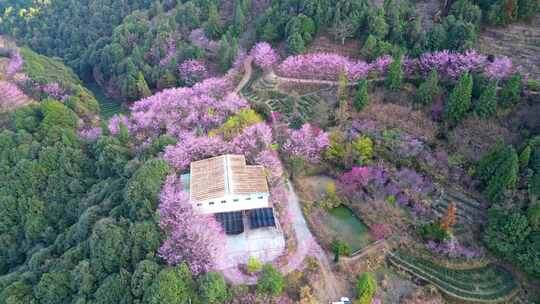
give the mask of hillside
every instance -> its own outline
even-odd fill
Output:
[[[0,304],[420,304],[511,304],[540,303],[540,57],[540,3],[536,0],[459,0],[442,2],[435,0],[68,0],[34,1],[0,0]]]
[[[480,34],[478,48],[485,53],[501,56],[509,56],[519,66],[529,73],[534,79],[540,79],[540,14],[537,14],[530,23],[515,23],[503,28],[489,27],[485,28]]]

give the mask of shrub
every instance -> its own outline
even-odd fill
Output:
[[[199,293],[203,302],[207,304],[216,304],[223,303],[230,298],[229,293],[227,289],[227,285],[222,275],[218,273],[213,272],[209,272],[200,277],[198,282],[199,284]]]
[[[429,240],[434,240],[440,242],[441,242],[449,237],[449,231],[445,229],[444,228],[441,221],[439,219],[428,224],[426,224],[421,228],[420,233],[423,238]]]
[[[326,186],[326,194],[325,198],[321,200],[321,207],[327,210],[330,210],[337,207],[341,205],[341,201],[337,194],[336,190],[336,186],[334,182],[328,182]]]
[[[259,272],[262,270],[263,266],[261,262],[255,257],[252,256],[248,258],[247,269],[248,273],[252,273]]]
[[[336,263],[339,262],[339,257],[342,256],[350,256],[351,254],[351,249],[349,245],[343,241],[338,239],[335,239],[331,244],[331,249],[334,253],[334,260]]]
[[[377,285],[376,281],[372,274],[367,272],[365,272],[358,278],[356,286],[356,292],[359,299],[354,304],[370,304],[376,291]]]
[[[283,275],[270,264],[265,264],[263,267],[262,272],[257,284],[257,292],[260,293],[268,294],[276,296],[282,293],[284,287],[285,281]]]

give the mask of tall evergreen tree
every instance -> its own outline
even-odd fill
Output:
[[[452,124],[457,124],[462,120],[469,109],[471,105],[472,87],[473,83],[471,75],[467,73],[463,73],[460,77],[458,83],[452,92],[447,103],[444,113],[445,118]]]
[[[367,106],[369,102],[368,89],[368,81],[365,79],[361,79],[358,84],[358,88],[356,94],[353,104],[353,106],[356,111],[360,111]]]
[[[521,75],[517,74],[510,77],[506,82],[504,86],[501,91],[500,100],[501,105],[505,107],[509,107],[513,105],[518,104],[521,99],[522,79]]]
[[[218,11],[217,5],[216,5],[213,0],[210,4],[209,8],[207,21],[205,22],[203,27],[204,29],[205,35],[211,39],[219,38],[218,37],[221,31],[220,24],[220,17]]]
[[[234,12],[233,25],[234,31],[236,35],[242,35],[245,30],[245,17],[243,1],[241,0],[236,0],[236,2]]]
[[[498,202],[503,199],[506,191],[515,188],[517,182],[519,170],[519,162],[517,152],[512,145],[505,146],[499,143],[496,147],[483,157],[480,161],[478,167],[478,175],[482,182],[484,193],[492,202]]]
[[[227,35],[223,35],[220,42],[220,47],[218,51],[218,55],[219,59],[220,67],[222,71],[226,71],[230,66],[230,60],[231,46],[227,38]]]
[[[416,93],[416,101],[424,105],[428,105],[432,103],[434,97],[440,93],[440,89],[438,83],[438,74],[434,68],[430,73],[426,81],[421,84],[418,89]]]
[[[388,24],[386,23],[385,16],[384,8],[379,8],[373,13],[369,19],[369,32],[370,34],[375,36],[376,38],[384,40],[389,30]]]
[[[290,52],[294,54],[301,53],[305,51],[305,44],[301,34],[298,32],[293,32],[287,39],[287,48]]]
[[[476,115],[481,118],[485,119],[489,117],[496,112],[497,108],[497,81],[492,79],[485,88],[482,93],[475,106],[474,110]]]
[[[386,84],[389,89],[394,91],[398,91],[401,88],[403,76],[402,65],[402,58],[400,52],[396,52],[398,53],[394,55],[392,63],[390,65],[387,78],[386,80]]]

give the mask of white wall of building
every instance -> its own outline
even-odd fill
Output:
[[[269,207],[269,193],[254,193],[249,195],[228,195],[223,197],[196,202],[194,202],[194,208],[198,213],[207,214],[219,213],[263,208]]]

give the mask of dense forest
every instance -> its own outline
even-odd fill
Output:
[[[540,80],[511,58],[478,50],[478,40],[487,28],[503,29],[514,24],[530,24],[540,17],[540,3],[536,0],[457,0],[453,1],[347,0],[95,0],[0,0],[0,304],[211,303],[325,303],[346,295],[356,304],[404,303],[539,303],[540,267]],[[224,257],[227,237],[217,217],[195,213],[184,178],[192,162],[226,154],[242,154],[249,164],[263,167],[273,212],[284,239],[283,253],[269,263],[252,256]],[[124,113],[105,118],[98,98],[84,85],[95,82],[110,98],[123,105]],[[419,7],[434,4],[435,11],[429,15]]]

